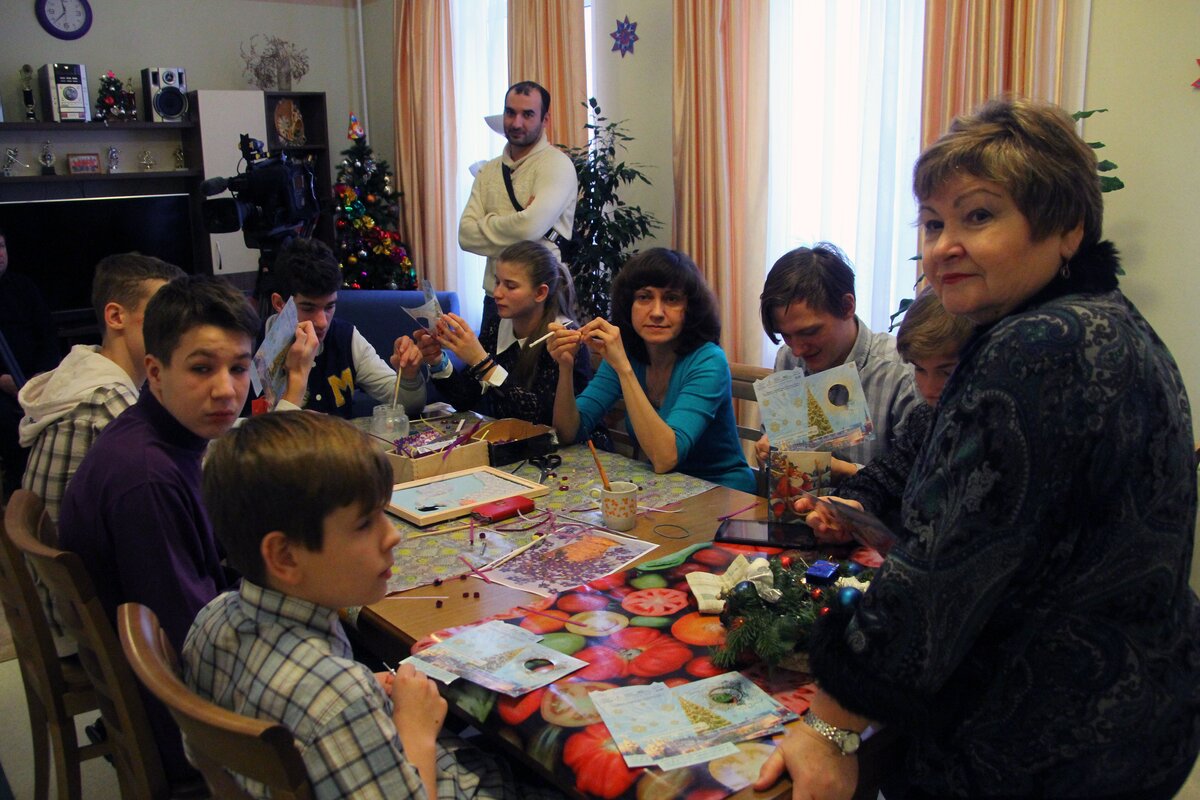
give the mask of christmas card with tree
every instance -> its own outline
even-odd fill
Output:
[[[754,387],[768,438],[772,446],[795,450],[830,450],[854,445],[875,437],[860,378],[854,361],[809,376],[798,369],[777,371],[755,382]]]

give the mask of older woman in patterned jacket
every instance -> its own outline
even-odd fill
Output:
[[[923,269],[945,307],[979,326],[945,388],[932,428],[904,491],[900,539],[859,604],[821,618],[810,647],[819,687],[810,713],[764,766],[759,786],[770,785],[785,767],[795,781],[794,797],[848,797],[857,779],[856,737],[872,721],[905,733],[905,764],[886,797],[1007,796],[1172,798],[1186,779],[1200,747],[1200,614],[1188,582],[1197,502],[1190,409],[1178,367],[1157,334],[1117,287],[1118,259],[1112,244],[1101,240],[1102,203],[1094,155],[1060,108],[1021,100],[991,102],[955,123],[916,163],[914,181],[924,238]]]

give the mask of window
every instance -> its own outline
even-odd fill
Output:
[[[919,151],[924,15],[924,0],[822,0],[818,2],[771,1],[768,215],[765,273],[779,256],[796,247],[829,240],[845,251],[855,268],[858,316],[874,330],[887,330],[889,317],[903,297],[911,297],[916,267],[910,259],[917,253],[916,208],[911,193],[911,170]],[[776,347],[763,336],[763,364],[773,366]]]

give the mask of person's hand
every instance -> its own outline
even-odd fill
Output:
[[[376,679],[387,694],[391,697],[394,680],[392,673],[388,671],[383,671],[374,673]]]
[[[423,360],[423,353],[409,336],[399,336],[394,343],[394,351],[390,361],[394,369],[408,379],[418,377]]]
[[[436,367],[441,362],[442,354],[442,348],[436,337],[424,328],[419,328],[413,333],[413,338],[425,364]]]
[[[314,363],[316,351],[320,343],[311,321],[305,321],[298,324],[295,331],[295,338],[288,351],[285,361],[285,366],[289,375],[299,377],[305,382]]]
[[[431,746],[436,739],[443,725],[448,709],[446,700],[440,696],[435,683],[423,674],[416,671],[411,664],[402,664],[397,667],[392,683],[391,696],[394,707],[394,717],[398,733],[405,748],[425,746]]]
[[[794,726],[763,765],[753,788],[758,791],[764,791],[776,783],[786,770],[793,784],[792,800],[848,800],[853,796],[858,780],[858,756],[841,754],[833,744],[802,723]]]
[[[17,396],[18,392],[14,379],[10,374],[0,375],[0,390],[12,396]]]
[[[768,463],[770,446],[767,435],[763,434],[755,443],[755,454],[760,465]]]
[[[435,327],[435,333],[442,346],[449,349],[469,366],[474,365],[483,360],[488,352],[483,348],[476,335],[463,318],[456,314],[448,312],[440,317]]]
[[[854,476],[859,470],[859,465],[833,457],[831,460],[831,470],[833,479],[837,481]]]
[[[852,535],[842,527],[834,513],[825,502],[818,502],[810,496],[802,495],[794,501],[793,508],[798,514],[805,515],[805,523],[811,527],[818,541],[825,543],[847,543],[853,541]],[[831,496],[823,499],[827,501],[838,502],[861,511],[863,510],[862,504],[856,501]]]
[[[555,335],[549,338],[546,343],[546,347],[551,356],[561,368],[573,369],[575,359],[581,344],[581,337],[578,330],[567,328],[564,324],[553,322],[548,325],[548,330],[553,331]]]
[[[589,350],[599,355],[619,374],[630,368],[629,360],[623,345],[619,328],[606,320],[601,318],[596,318],[581,327],[579,332],[582,340]]]

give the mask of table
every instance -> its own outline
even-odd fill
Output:
[[[412,645],[433,632],[464,625],[489,616],[502,614],[520,605],[528,607],[539,598],[519,590],[469,577],[464,581],[454,580],[438,589],[426,585],[400,594],[411,596],[444,595],[448,597],[438,609],[434,600],[384,601],[362,610],[358,618],[358,629],[366,644],[389,663],[394,663],[408,656]],[[764,499],[720,486],[714,486],[702,494],[680,502],[678,513],[642,512],[632,534],[660,545],[642,560],[654,559],[699,542],[711,541],[722,516],[740,512],[743,519],[766,519],[766,504]],[[534,742],[530,738],[528,747],[515,747],[510,730],[509,739],[499,738],[502,747],[517,759],[533,767],[571,795],[584,796],[563,783],[561,774],[556,781],[527,749],[533,749]],[[788,796],[790,789],[785,780],[768,793],[756,793],[748,787],[733,796],[739,798]],[[650,792],[649,796],[673,797],[681,787],[667,783]],[[492,725],[471,721],[486,732],[496,734],[500,725],[495,713],[487,718]],[[862,781],[860,796],[875,797],[875,790],[870,781]],[[675,528],[655,528],[665,523],[688,530],[687,538],[670,538],[681,532]],[[546,746],[561,748],[564,736]],[[464,591],[471,596],[460,597]]]

